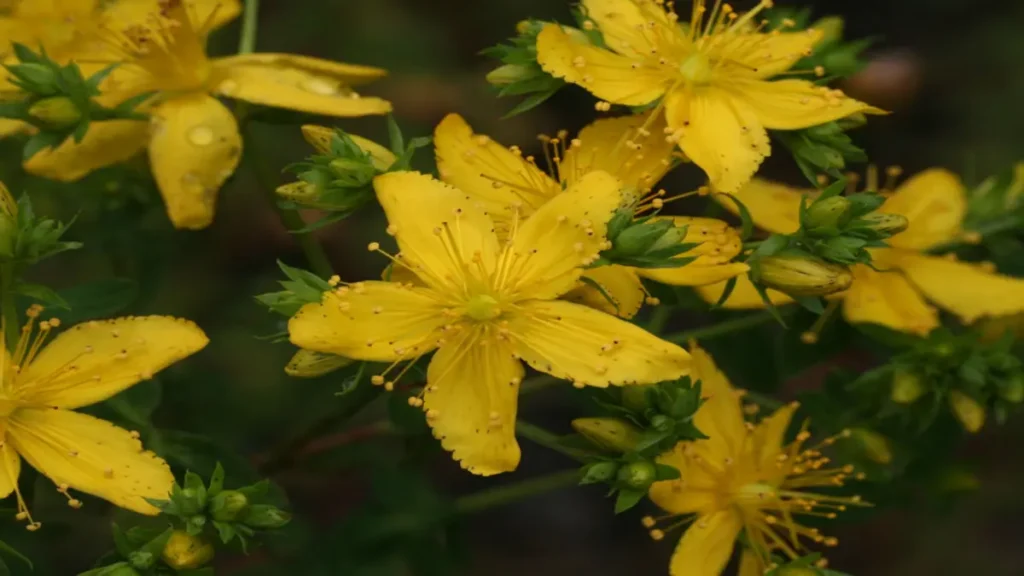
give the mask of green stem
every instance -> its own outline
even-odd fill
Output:
[[[669,306],[655,306],[648,323],[647,330],[653,334],[658,334],[662,332],[666,324],[671,317],[671,310]]]
[[[459,498],[454,503],[456,514],[470,514],[550,491],[577,485],[580,479],[580,474],[578,470],[567,470],[519,482],[496,487]]]
[[[580,462],[586,462],[589,456],[586,452],[565,446],[561,442],[558,436],[538,426],[519,420],[516,424],[516,434],[521,437],[531,440],[535,443],[560,453]]]
[[[254,52],[255,48],[258,26],[259,0],[245,0],[245,7],[242,26],[242,31],[238,51],[239,54],[249,54]]]
[[[542,374],[528,379],[523,382],[520,388],[519,394],[521,395],[530,394],[544,389],[559,383],[563,383],[565,382],[547,374]]]
[[[668,341],[678,343],[684,343],[691,339],[706,340],[734,332],[743,330],[773,321],[772,313],[764,311],[717,323],[706,327],[705,327],[668,335],[662,338]]]
[[[0,266],[0,314],[2,314],[6,343],[9,348],[15,346],[20,336],[18,313],[16,303],[16,299],[14,291],[14,276],[11,265]]]

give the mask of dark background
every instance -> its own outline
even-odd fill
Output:
[[[155,428],[182,431],[215,439],[214,453],[240,481],[252,473],[248,467],[286,439],[332,409],[341,376],[305,381],[288,378],[281,371],[293,348],[253,337],[281,331],[284,323],[259,307],[251,296],[276,289],[276,258],[303,268],[303,257],[272,211],[251,164],[244,164],[222,192],[215,225],[202,232],[171,232],[144,171],[120,168],[95,175],[76,188],[45,185],[7,169],[12,188],[41,189],[40,200],[56,213],[78,213],[76,193],[84,206],[73,233],[91,241],[84,251],[61,256],[39,270],[37,277],[58,287],[112,277],[138,278],[137,296],[125,312],[173,314],[195,319],[212,337],[209,348],[163,375],[159,381],[161,400],[152,415]],[[389,574],[560,575],[568,572],[594,575],[665,574],[676,535],[653,543],[639,524],[643,509],[615,517],[600,488],[565,489],[464,518],[452,532],[412,545],[385,545],[353,554],[349,548],[373,522],[356,520],[377,487],[403,503],[422,487],[450,497],[571,467],[569,460],[523,440],[524,462],[517,472],[495,479],[471,478],[423,439],[362,437],[360,423],[387,414],[384,400],[349,427],[326,433],[289,468],[274,475],[296,511],[296,524],[276,542],[249,557],[223,558],[218,574]],[[815,16],[840,15],[846,19],[846,38],[875,37],[868,67],[844,86],[851,95],[893,111],[856,132],[855,139],[878,165],[900,164],[909,172],[936,165],[950,167],[972,184],[1024,157],[1023,3],[985,0],[862,0],[855,2],[814,2]],[[516,102],[496,99],[482,77],[494,65],[477,52],[512,35],[516,22],[527,17],[567,20],[569,3],[559,0],[263,0],[257,49],[305,54],[387,68],[391,76],[360,91],[390,99],[406,136],[426,135],[447,112],[461,112],[477,130],[508,144],[534,146],[536,133],[578,128],[594,118],[592,97],[571,86],[541,107],[510,121],[498,120]],[[936,499],[924,484],[853,523],[834,523],[841,545],[829,553],[833,567],[858,576],[1024,575],[1022,529],[1024,465],[1015,446],[1022,429],[1012,421],[963,442],[957,450],[965,474],[975,474],[979,488]],[[770,325],[737,339],[726,338],[712,345],[737,385],[792,396],[797,389],[816,386],[833,365],[861,368],[872,358],[826,347],[808,351]],[[109,546],[103,505],[88,499],[86,511],[73,513],[48,503],[39,495],[34,513],[50,525],[45,547],[8,527],[3,537],[37,561],[39,574],[69,574],[88,567]],[[383,237],[381,214],[370,209],[318,233],[342,279],[374,278],[386,262],[365,252],[366,243]],[[288,180],[276,170],[309,154],[295,125],[256,125],[256,145],[249,148],[275,184]],[[522,399],[521,418],[567,433],[569,419],[579,413],[579,397],[566,385]],[[383,142],[386,132],[382,118],[324,122]],[[769,176],[800,184],[799,173],[779,146],[763,171]],[[214,37],[212,52],[230,53],[238,41],[237,21]],[[686,329],[708,318],[682,312],[670,319],[671,330]],[[314,556],[327,558],[342,555],[344,570],[308,568]],[[430,480],[418,483],[408,474],[410,453]],[[681,188],[697,176],[684,170],[664,184]],[[429,149],[417,158],[422,170],[432,169]]]

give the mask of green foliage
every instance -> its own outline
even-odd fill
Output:
[[[288,279],[279,283],[285,290],[254,296],[257,301],[265,306],[271,311],[287,317],[293,316],[303,305],[311,303],[320,303],[323,293],[332,289],[328,281],[321,278],[310,272],[288,266],[279,261],[278,265]]]
[[[699,245],[683,242],[687,232],[687,225],[677,226],[671,218],[656,219],[653,215],[634,219],[632,208],[623,208],[616,212],[607,226],[607,237],[612,247],[602,251],[599,258],[591,267],[615,264],[643,268],[667,268],[680,267],[692,262],[695,258],[679,257]]]
[[[849,163],[861,163],[867,161],[867,154],[852,142],[846,131],[863,123],[863,117],[854,116],[843,120],[831,122],[799,130],[784,131],[775,129],[772,134],[789,152],[806,178],[816,185],[819,181],[819,176],[824,174],[834,178],[840,178]]]
[[[86,79],[75,61],[63,66],[50,59],[43,50],[38,53],[19,43],[12,43],[13,51],[18,63],[4,65],[11,77],[11,83],[22,92],[19,98],[6,100],[0,105],[0,117],[24,121],[38,128],[39,132],[30,137],[24,148],[24,159],[29,159],[41,150],[57,146],[70,138],[80,143],[89,129],[90,122],[120,119],[146,120],[147,116],[134,110],[150,98],[150,92],[126,100],[112,108],[100,104],[95,99],[100,93],[100,85],[114,70],[118,64],[112,64]]]

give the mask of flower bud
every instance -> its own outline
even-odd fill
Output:
[[[845,196],[831,196],[831,197],[812,203],[807,209],[804,220],[805,228],[811,231],[826,229],[835,229],[841,227],[847,217],[851,203]]]
[[[688,230],[686,226],[674,226],[664,232],[649,249],[652,251],[673,247],[681,243],[685,240]]]
[[[888,464],[892,462],[893,456],[889,440],[882,434],[866,428],[855,428],[851,430],[851,438],[855,439],[861,446],[864,454],[869,460],[879,464]]]
[[[646,490],[657,480],[657,470],[653,463],[646,461],[628,463],[620,468],[617,474],[617,479],[619,483],[629,488],[637,490]]]
[[[171,535],[161,554],[162,558],[167,565],[176,570],[189,570],[199,568],[211,561],[216,553],[213,546],[203,538],[191,535],[184,531],[176,530]]]
[[[650,407],[648,396],[648,391],[651,390],[653,385],[628,385],[621,388],[621,399],[623,407],[638,413],[642,413]]]
[[[195,489],[189,488],[183,488],[176,499],[179,509],[182,516],[191,516],[202,513],[203,506],[198,493]]]
[[[639,440],[641,431],[631,423],[622,418],[580,418],[572,421],[572,427],[589,441],[599,447],[608,451],[625,453],[631,451],[636,445]]]
[[[760,262],[760,282],[766,286],[794,296],[823,296],[847,289],[853,281],[848,267],[828,263],[811,257],[782,255],[763,258]]]
[[[875,213],[865,215],[862,219],[868,228],[891,236],[904,231],[909,227],[909,220],[904,216],[899,214],[881,213]]]
[[[69,98],[65,96],[56,96],[39,100],[29,107],[27,114],[45,127],[56,130],[64,130],[77,125],[82,118],[81,112],[76,104]]]
[[[581,483],[587,484],[608,482],[614,479],[619,468],[618,462],[598,462],[587,465],[584,469],[584,475]]]
[[[983,427],[986,416],[986,412],[984,407],[980,403],[970,396],[958,390],[954,390],[949,393],[949,403],[954,415],[967,432],[976,433]]]
[[[650,250],[653,246],[666,232],[666,224],[672,226],[669,222],[643,222],[629,225],[611,240],[617,253],[629,256],[639,256]]]
[[[48,87],[52,90],[56,80],[56,75],[52,68],[43,64],[29,62],[11,66],[10,70],[15,76],[39,87]]]
[[[533,75],[533,71],[528,67],[516,64],[507,64],[490,71],[486,76],[487,82],[495,86],[502,86],[528,79]]]
[[[911,404],[921,397],[926,391],[925,387],[920,378],[917,374],[904,370],[897,370],[893,376],[892,382],[891,399],[895,402],[901,404]]]
[[[141,570],[147,570],[153,566],[156,560],[154,553],[143,549],[134,551],[129,554],[128,559],[132,567]]]
[[[230,522],[235,520],[241,516],[247,511],[249,504],[247,497],[241,492],[233,490],[225,490],[220,492],[212,498],[209,507],[212,518],[217,521],[226,522]]]
[[[1024,399],[1024,375],[1020,374],[1014,374],[1004,383],[1000,390],[1000,397],[1008,402],[1015,403],[1021,403]]]
[[[669,417],[662,414],[657,414],[650,419],[651,427],[660,432],[668,432],[673,427],[674,421]]]
[[[282,527],[289,523],[291,519],[291,514],[271,505],[250,505],[247,511],[241,518],[242,522],[247,525],[254,528],[272,529]]]
[[[345,367],[353,363],[352,359],[332,354],[303,349],[299,349],[283,370],[290,376],[302,378],[315,378]]]
[[[844,27],[844,22],[842,18],[837,16],[828,16],[820,19],[813,23],[810,28],[818,31],[822,33],[822,37],[818,45],[842,39]]]

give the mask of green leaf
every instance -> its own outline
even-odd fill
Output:
[[[162,388],[157,380],[149,380],[131,387],[106,400],[104,404],[115,412],[121,418],[130,423],[135,427],[147,431],[151,426],[151,418],[153,413],[160,404],[162,397]]]
[[[733,202],[737,209],[741,222],[741,240],[747,240],[752,236],[754,228],[754,221],[748,209],[743,202],[738,199],[735,195],[718,191],[715,195],[727,196]]]
[[[67,301],[60,296],[56,291],[46,286],[39,284],[29,284],[19,282],[14,289],[16,294],[27,296],[32,299],[47,307],[54,306],[66,310],[70,310],[70,306]]]
[[[655,464],[657,481],[673,480],[681,478],[680,470],[672,466],[661,464]]]
[[[217,531],[222,543],[227,544],[238,534],[230,523],[215,521],[213,523]]]
[[[392,113],[387,115],[387,127],[389,138],[389,142],[390,150],[398,157],[402,156],[406,150],[404,139],[400,128]]]
[[[211,498],[215,496],[223,490],[225,475],[224,469],[220,462],[218,462],[215,467],[213,473],[211,474],[208,489],[208,496]]]
[[[13,557],[21,561],[30,569],[35,569],[31,560],[2,540],[0,540],[0,554],[1,554]],[[1,557],[0,559],[0,563],[4,563]],[[4,564],[5,568],[6,564]]]
[[[646,491],[641,490],[621,489],[618,493],[615,504],[614,509],[615,514],[619,514],[628,510],[638,504],[642,498],[646,495]]]
[[[57,295],[67,304],[67,310],[57,311],[51,316],[58,318],[66,325],[71,325],[90,320],[110,317],[130,306],[138,298],[139,290],[137,282],[133,280],[124,278],[113,278],[81,284],[70,288],[58,291]]]

